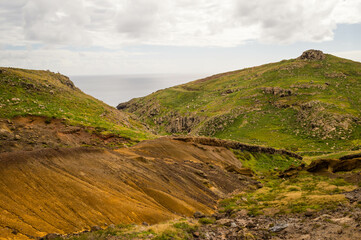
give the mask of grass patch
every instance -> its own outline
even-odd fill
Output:
[[[345,203],[347,201],[343,194],[339,193],[352,190],[356,187],[351,184],[339,179],[331,179],[327,177],[314,175],[307,172],[301,172],[298,176],[288,179],[282,179],[270,176],[262,180],[264,187],[252,192],[245,192],[224,200],[220,201],[220,212],[231,212],[243,209],[248,210],[248,215],[253,216],[264,214],[273,214],[298,213],[307,211],[308,209],[315,210],[319,210],[325,208],[333,208],[340,203]]]
[[[215,219],[211,218],[201,218],[197,221],[201,224],[205,224],[203,225],[212,224],[215,222]]]
[[[297,166],[303,163],[302,160],[297,159],[286,155],[274,154],[263,153],[251,152],[240,150],[232,150],[236,157],[241,161],[244,166],[249,168],[253,170],[254,172],[259,173],[272,173],[272,171],[284,170],[288,168],[293,165],[293,166]]]

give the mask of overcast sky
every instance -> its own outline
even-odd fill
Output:
[[[313,48],[361,62],[361,0],[173,0],[0,0],[0,66],[6,66],[37,69],[45,69],[70,75],[96,75],[146,73],[217,73],[300,56],[303,50]]]

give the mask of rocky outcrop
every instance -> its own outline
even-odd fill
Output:
[[[289,96],[293,95],[293,91],[290,89],[285,89],[278,87],[266,87],[261,89],[263,90],[263,93],[267,94],[271,94],[276,96],[283,97]]]
[[[213,136],[218,132],[222,131],[230,125],[234,123],[235,119],[242,113],[242,110],[236,109],[232,111],[231,112],[215,116],[207,119],[203,124],[200,129],[196,130],[199,135],[209,136]]]
[[[356,118],[350,115],[344,115],[333,113],[329,111],[324,111],[330,106],[327,106],[323,103],[319,101],[311,101],[299,105],[299,108],[297,116],[297,120],[301,125],[308,135],[315,137],[319,137],[323,139],[330,139],[337,138],[344,139],[352,132],[354,123],[358,120]]]
[[[361,159],[361,153],[356,153],[358,154],[354,154],[346,155],[340,158],[340,160],[346,160],[350,159],[359,158]]]
[[[168,123],[166,127],[166,131],[170,133],[189,133],[196,125],[200,123],[200,118],[194,115],[188,116],[182,116],[175,113],[169,115],[164,118],[161,119],[165,120],[166,119]]]
[[[326,57],[325,56],[323,52],[319,50],[315,50],[311,49],[312,50],[308,50],[302,53],[302,54],[299,58],[303,60],[322,60]]]
[[[74,84],[69,78],[69,77],[63,75],[59,73],[55,75],[55,76],[59,81],[60,82],[65,85],[73,89],[77,89],[76,88]]]
[[[313,161],[312,162],[306,169],[307,171],[312,172],[316,172],[329,171],[334,173],[337,172],[346,171],[350,171],[354,169],[359,168],[361,167],[361,158],[354,158],[352,159],[343,160],[329,159],[321,159]]]

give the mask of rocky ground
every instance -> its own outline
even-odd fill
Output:
[[[232,216],[219,214],[215,215],[218,220],[213,224],[207,225],[203,225],[194,235],[196,239],[220,240],[221,239],[297,239],[301,240],[332,239],[361,239],[361,207],[344,206],[340,205],[338,208],[331,210],[325,210],[318,212],[308,212],[300,214],[291,214],[275,216],[264,216],[248,217],[244,211],[240,211],[232,214]],[[358,191],[358,199],[360,196],[360,191]]]
[[[150,226],[146,223],[139,225],[120,226],[111,225],[106,229],[95,226],[89,231],[77,234],[73,234],[62,236],[55,234],[50,234],[41,239],[95,239],[118,240],[132,239],[141,240],[189,239],[216,240],[270,239],[291,239],[300,240],[339,239],[352,240],[361,238],[361,188],[345,193],[349,203],[339,205],[332,209],[326,209],[318,211],[309,210],[305,212],[288,214],[251,216],[245,209],[223,213],[218,212],[209,217],[199,212],[195,212],[194,218],[188,218]]]

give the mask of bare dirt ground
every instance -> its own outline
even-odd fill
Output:
[[[65,120],[55,119],[33,116],[29,116],[27,117],[18,117],[11,120],[4,119],[0,119],[0,152],[8,152],[20,150],[31,151],[39,149],[48,148],[75,147],[86,146],[116,148],[124,146],[128,141],[128,140],[112,134],[104,135],[96,131],[96,129],[90,127],[76,126],[68,125]]]
[[[0,153],[0,237],[12,239],[23,239],[40,237],[50,233],[64,234],[86,230],[95,225],[103,227],[110,224],[131,223],[140,223],[145,222],[152,224],[180,217],[190,217],[196,211],[212,214],[217,204],[217,200],[237,191],[256,187],[256,182],[250,178],[226,170],[225,166],[242,167],[239,161],[230,150],[222,147],[214,147],[178,141],[167,138],[161,138],[156,140],[144,141],[131,148],[126,148],[115,150],[80,147],[74,148],[42,149],[30,151],[18,151]]]

